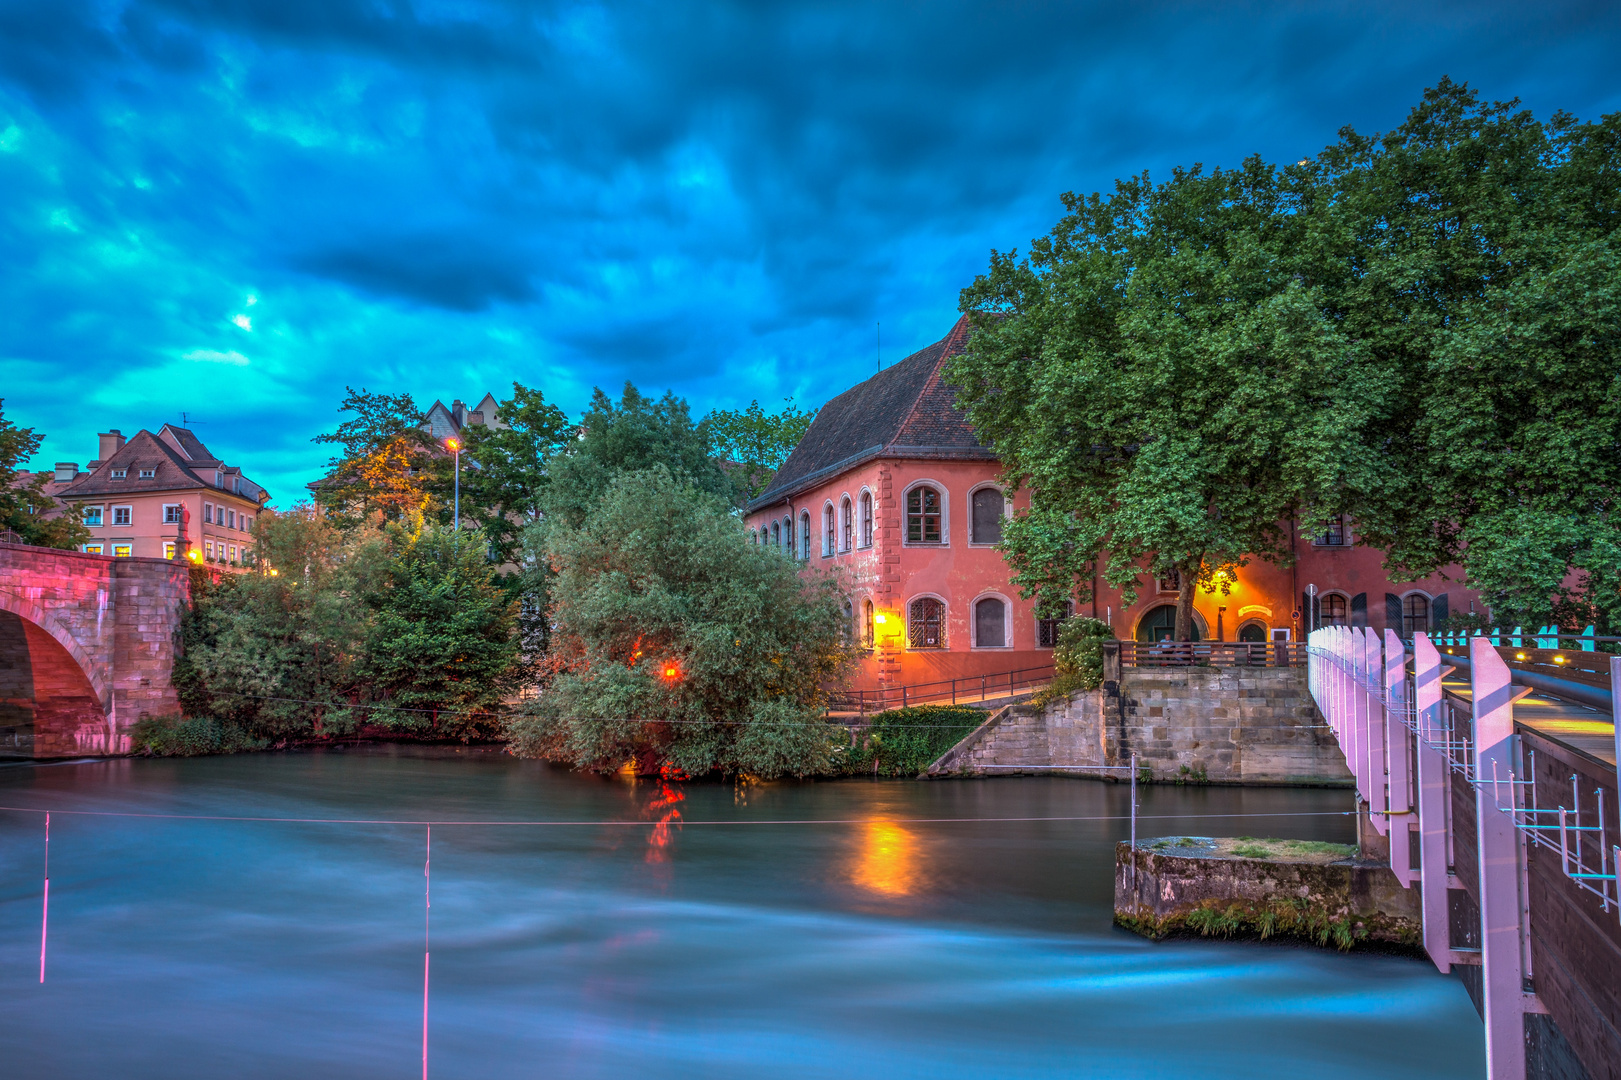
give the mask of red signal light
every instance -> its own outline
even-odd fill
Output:
[[[664,680],[672,682],[678,680],[680,676],[680,670],[678,666],[673,660],[665,663],[662,669],[662,673]]]

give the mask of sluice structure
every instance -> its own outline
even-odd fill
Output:
[[[1405,887],[1420,891],[1424,950],[1442,972],[1458,970],[1483,1018],[1489,1077],[1500,1080],[1545,1076],[1621,1080],[1621,824],[1618,820],[1616,701],[1621,695],[1621,657],[1593,651],[1593,638],[1561,652],[1558,638],[1464,638],[1435,640],[1422,632],[1406,643],[1393,632],[1334,626],[1314,631],[1308,641],[1310,690],[1355,775],[1365,851],[1388,849],[1390,869]]]

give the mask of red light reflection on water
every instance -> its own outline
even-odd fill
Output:
[[[684,792],[671,785],[687,778],[683,772],[666,763],[661,767],[657,791],[643,809],[644,816],[654,819],[654,824],[649,838],[645,861],[649,863],[663,863],[669,860],[669,847],[673,840],[672,831],[680,828],[682,817],[679,805],[685,798]]]

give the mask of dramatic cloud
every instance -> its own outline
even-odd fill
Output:
[[[469,401],[518,379],[577,411],[594,385],[673,389],[702,410],[792,396],[815,405],[873,370],[880,321],[886,362],[938,338],[954,320],[957,294],[997,248],[1021,247],[1056,220],[1060,191],[1105,189],[1119,176],[1196,162],[1232,164],[1251,152],[1289,161],[1331,142],[1340,126],[1387,129],[1444,73],[1490,96],[1592,117],[1621,107],[1613,71],[1621,30],[1611,5],[1413,4],[1390,10],[1329,4],[1115,4],[502,3],[468,0],[0,1],[0,389],[9,417],[50,432],[41,462],[92,457],[96,430],[153,428],[188,412],[209,444],[292,503],[325,459],[309,436],[332,426],[344,385]]]

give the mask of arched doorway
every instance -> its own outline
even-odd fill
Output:
[[[1267,627],[1258,621],[1251,620],[1242,624],[1238,632],[1237,641],[1241,643],[1265,643],[1267,639]]]
[[[1174,639],[1176,608],[1171,604],[1162,604],[1151,609],[1139,620],[1135,636],[1137,641],[1156,642]],[[1195,642],[1202,640],[1199,616],[1195,613],[1190,620],[1190,639]]]
[[[70,756],[88,751],[105,752],[106,715],[98,696],[76,659],[41,626],[10,611],[0,610],[0,758],[41,758]],[[85,735],[100,736],[100,740],[86,747]]]

